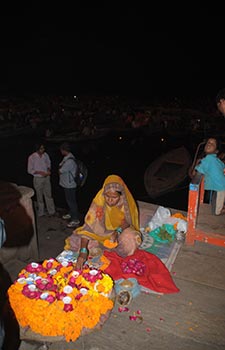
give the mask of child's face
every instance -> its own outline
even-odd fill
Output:
[[[217,107],[219,111],[220,111],[223,116],[225,116],[225,100],[223,99],[222,99],[217,103]]]
[[[216,139],[212,138],[208,139],[208,140],[204,148],[205,153],[207,154],[211,154],[216,153],[218,152],[217,148],[217,144]]]

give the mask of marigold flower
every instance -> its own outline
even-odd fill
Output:
[[[108,239],[106,239],[103,244],[104,246],[110,249],[112,249],[116,247],[117,247],[118,243],[119,242],[114,242]]]

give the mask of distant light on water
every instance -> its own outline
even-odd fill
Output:
[[[163,137],[160,139],[162,143],[163,141],[164,143],[165,139]]]
[[[122,140],[122,136],[119,136],[119,140]]]

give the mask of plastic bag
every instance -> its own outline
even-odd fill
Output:
[[[187,222],[184,220],[180,219],[178,222],[177,226],[177,230],[180,232],[187,233]]]
[[[169,209],[162,206],[159,206],[156,211],[148,225],[151,231],[157,228],[162,226],[171,215],[171,213]]]
[[[148,234],[153,237],[156,242],[165,243],[170,243],[174,240],[176,232],[176,231],[173,226],[174,225],[167,224],[163,224],[162,226],[155,229]]]
[[[184,220],[176,217],[170,216],[172,217],[166,218],[164,223],[166,224],[170,224],[175,226],[176,228],[176,230],[181,231],[185,233],[187,232],[187,221]]]

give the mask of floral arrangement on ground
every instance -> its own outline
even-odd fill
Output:
[[[56,260],[52,258],[48,260],[45,260],[42,264],[33,262],[28,265],[20,272],[16,281],[9,288],[8,293],[10,304],[21,327],[28,327],[34,332],[44,336],[63,336],[67,342],[74,341],[81,335],[83,330],[88,329],[93,329],[98,326],[102,316],[107,314],[113,307],[114,303],[111,297],[113,289],[113,281],[111,277],[100,270],[86,266],[81,270],[76,270],[75,264],[71,262],[65,262],[60,263]]]

